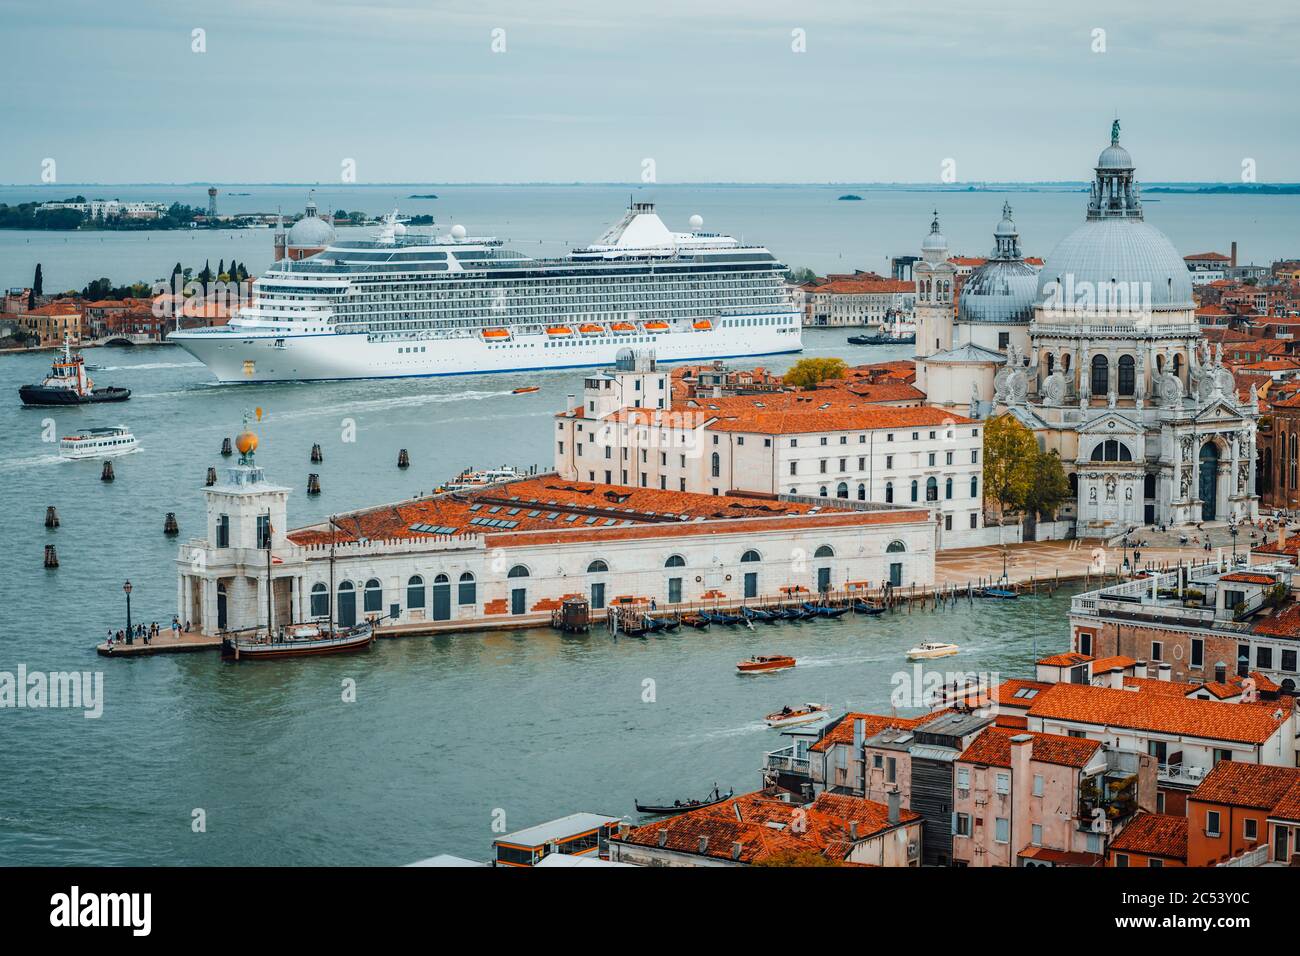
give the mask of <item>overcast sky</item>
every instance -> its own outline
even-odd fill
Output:
[[[1005,0],[987,3],[850,0],[230,0],[219,3],[179,0],[0,0],[0,107],[6,147],[0,151],[0,183],[39,183],[43,159],[55,159],[59,182],[339,182],[347,159],[355,161],[356,182],[638,181],[648,158],[658,182],[939,181],[948,158],[959,181],[1084,180],[1117,112],[1142,180],[1240,181],[1243,159],[1254,159],[1260,182],[1300,181],[1295,83],[1300,59],[1300,4],[1286,0],[1247,3]],[[192,52],[198,28],[207,52]]]

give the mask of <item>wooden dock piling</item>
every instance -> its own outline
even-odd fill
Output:
[[[313,496],[321,493],[318,473],[311,473],[308,475],[307,488],[307,494]]]
[[[57,556],[56,547],[52,544],[46,544],[44,550],[44,567],[47,569],[57,569],[59,566],[59,561]]]
[[[410,463],[407,449],[403,448],[399,450],[397,465],[399,469],[405,469],[409,467]]]
[[[175,536],[179,534],[179,528],[175,513],[170,512],[166,514],[164,524],[164,534],[168,536]]]
[[[323,456],[321,446],[317,443],[313,443],[310,454],[310,459],[311,463],[321,463],[323,460]]]
[[[221,450],[221,455],[224,457],[230,457],[233,453],[232,442],[230,436],[223,439]]]
[[[48,529],[57,529],[60,525],[60,521],[55,506],[47,506],[44,525]]]
[[[210,487],[216,484],[217,479],[217,475],[215,467],[209,467],[207,470],[205,482],[205,486]]]
[[[111,461],[104,461],[101,474],[101,481],[106,482],[111,482],[115,480],[115,477],[113,465]]]

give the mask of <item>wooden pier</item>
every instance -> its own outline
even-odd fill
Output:
[[[171,628],[164,628],[157,638],[151,639],[147,645],[142,638],[135,638],[132,644],[116,641],[110,646],[106,641],[96,645],[96,650],[100,655],[114,657],[148,656],[162,654],[215,650],[219,650],[222,641],[221,637],[195,632],[182,632],[174,636]]]

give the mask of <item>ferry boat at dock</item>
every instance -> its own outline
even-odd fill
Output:
[[[375,639],[373,626],[369,622],[344,630],[323,630],[315,625],[296,625],[271,638],[264,632],[252,636],[229,635],[222,639],[221,655],[224,660],[261,660],[351,652],[368,649]]]
[[[125,425],[110,427],[85,429],[78,433],[60,439],[60,456],[69,459],[102,458],[130,453],[138,450],[140,446],[135,437]]]
[[[441,236],[411,234],[394,211],[371,240],[334,241],[313,256],[282,260],[253,283],[253,302],[238,309],[226,326],[176,330],[167,337],[205,363],[222,382],[299,381],[448,375],[610,365],[627,346],[653,349],[660,361],[695,361],[801,351],[801,312],[790,302],[783,284],[784,265],[765,247],[742,244],[733,237],[701,231],[702,220],[692,216],[690,233],[671,232],[649,202],[634,201],[620,221],[594,242],[563,257],[536,259],[507,248],[498,238],[468,236],[462,225]]]
[[[28,406],[61,406],[124,401],[130,397],[130,390],[122,387],[96,387],[87,374],[87,368],[83,356],[72,352],[69,338],[65,337],[61,354],[52,364],[50,374],[39,384],[22,385],[19,390],[21,401]]]

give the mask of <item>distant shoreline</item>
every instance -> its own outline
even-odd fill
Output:
[[[28,189],[51,191],[78,188],[109,190],[123,188],[206,188],[211,185],[221,189],[232,187],[279,188],[327,188],[334,190],[407,188],[415,187],[469,188],[514,187],[616,187],[636,190],[686,188],[812,188],[951,193],[1027,191],[1080,191],[1088,188],[1091,183],[1082,181],[967,182],[953,184],[892,182],[660,182],[653,183],[606,181],[521,181],[517,182],[386,182],[341,184],[313,182],[216,183],[204,182],[78,183],[8,183],[0,184],[0,189]],[[1300,183],[1147,182],[1143,184],[1143,192],[1159,192],[1257,194],[1267,195],[1300,193]]]

